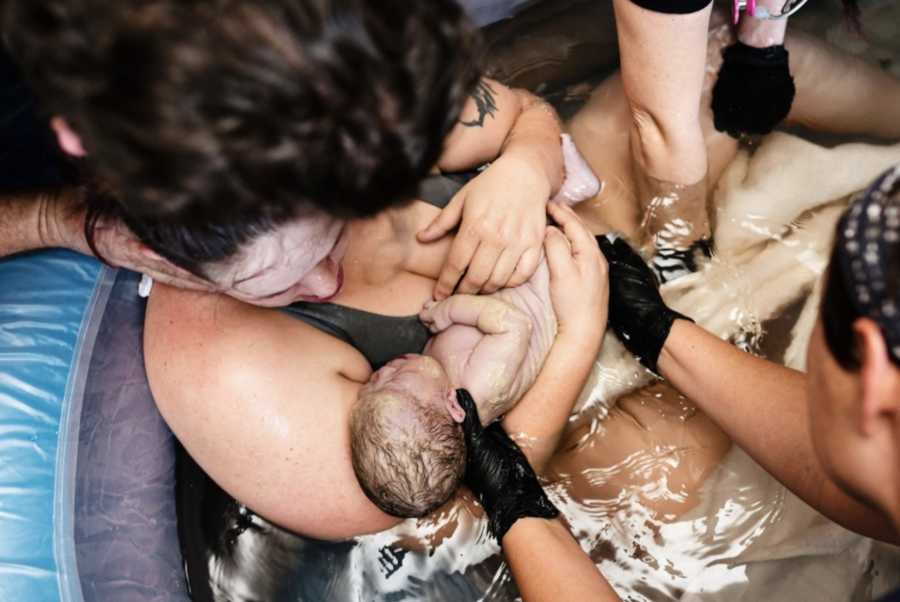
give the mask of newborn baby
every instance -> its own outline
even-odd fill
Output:
[[[435,335],[428,343],[422,355],[410,354],[393,360],[373,374],[360,391],[350,419],[352,464],[363,491],[382,511],[397,517],[418,517],[426,515],[448,500],[462,480],[466,456],[461,426],[465,413],[456,401],[456,389],[467,389],[474,399],[482,422],[487,425],[512,407],[525,394],[535,380],[555,338],[558,327],[551,300],[549,268],[545,259],[526,284],[487,295],[454,295],[442,301],[427,303],[419,317]],[[566,134],[561,140],[566,172],[564,183],[553,201],[570,205],[597,195],[601,185]]]
[[[475,401],[480,419],[486,425],[505,413],[526,393],[537,376],[555,337],[557,324],[550,297],[548,266],[544,260],[530,280],[521,286],[486,295],[454,295],[440,302],[426,304],[419,317],[436,336],[430,339],[422,355],[410,354],[394,359],[372,375],[360,391],[350,419],[352,460],[355,473],[366,495],[384,512],[398,517],[419,517],[429,513],[448,500],[463,478],[466,454],[461,426],[465,413],[456,401],[456,388],[467,389]]]

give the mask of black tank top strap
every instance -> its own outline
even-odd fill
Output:
[[[447,206],[455,194],[469,181],[475,177],[481,172],[480,168],[468,171],[449,174],[441,174],[431,175],[427,177],[420,183],[419,190],[419,199],[438,208],[442,209]]]
[[[322,331],[332,335],[352,346],[362,353],[375,370],[391,360],[405,354],[422,352],[430,336],[428,329],[419,321],[418,316],[387,316],[330,303],[314,303],[300,302],[282,309],[286,313]]]
[[[429,332],[416,316],[399,317],[382,315],[331,303],[314,303],[300,302],[280,310],[354,347],[366,357],[373,369],[377,369],[398,356],[410,353],[421,353],[430,336]],[[481,171],[477,169],[465,172],[428,176],[420,185],[420,199],[438,208],[444,208],[457,192]]]

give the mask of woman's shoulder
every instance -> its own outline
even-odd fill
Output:
[[[248,306],[230,299],[161,288],[152,295],[148,308],[145,331],[145,361],[153,395],[170,428],[201,467],[227,492],[266,518],[289,529],[321,538],[338,538],[379,529],[393,524],[366,499],[356,482],[350,461],[347,419],[361,382],[367,380],[371,370],[363,357],[352,347],[276,310]]]
[[[144,339],[145,358],[151,383],[158,378],[183,373],[195,381],[199,379],[220,381],[230,386],[240,385],[241,380],[260,371],[269,374],[272,366],[287,357],[293,366],[295,374],[312,373],[319,379],[328,374],[340,375],[358,382],[365,382],[370,371],[367,363],[360,353],[345,343],[275,309],[252,306],[225,296],[179,290],[168,287],[157,287],[148,303]]]

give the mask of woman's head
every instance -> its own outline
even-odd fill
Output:
[[[88,202],[85,235],[98,257],[102,257],[93,244],[96,228],[107,219],[121,219],[148,249],[178,266],[212,283],[217,291],[254,305],[269,306],[284,306],[299,300],[324,301],[334,296],[341,288],[343,272],[340,265],[346,246],[346,222],[310,205],[299,206],[291,218],[276,220],[250,212],[236,219],[218,221],[208,220],[188,224],[177,218],[133,218],[105,190],[92,186],[87,193]]]
[[[63,117],[67,128],[57,128],[64,146],[77,154],[86,151],[101,176],[115,187],[122,202],[135,217],[230,220],[240,219],[249,211],[284,219],[300,204],[313,204],[336,215],[373,214],[386,206],[408,199],[438,159],[445,138],[477,80],[476,31],[454,0],[212,0],[201,2],[174,0],[10,0],[0,5],[4,35],[48,113]]]
[[[864,193],[854,200],[838,224],[834,248],[824,288],[820,316],[811,340],[808,355],[810,424],[814,444],[827,470],[850,493],[885,510],[891,509],[890,502],[897,490],[887,492],[886,485],[900,485],[900,170],[899,166],[884,174]]]

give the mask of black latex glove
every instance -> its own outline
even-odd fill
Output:
[[[713,89],[712,104],[715,128],[737,138],[744,134],[762,135],[771,132],[789,113],[795,94],[794,82],[789,69],[788,53],[783,45],[758,48],[737,42],[723,50],[723,62]]]
[[[477,497],[484,508],[489,519],[489,528],[499,543],[508,530],[518,519],[526,517],[556,518],[559,512],[546,495],[527,459],[517,445],[496,421],[486,428],[482,427],[474,401],[466,389],[457,389],[457,398],[466,415],[463,426],[467,449],[467,459],[465,482]]]
[[[658,291],[658,282],[655,275],[643,259],[621,237],[612,242],[605,236],[597,236],[598,243],[608,263],[609,283],[609,299],[608,322],[628,350],[636,356],[648,368],[656,373],[658,357],[676,319],[693,320],[667,307]]]

